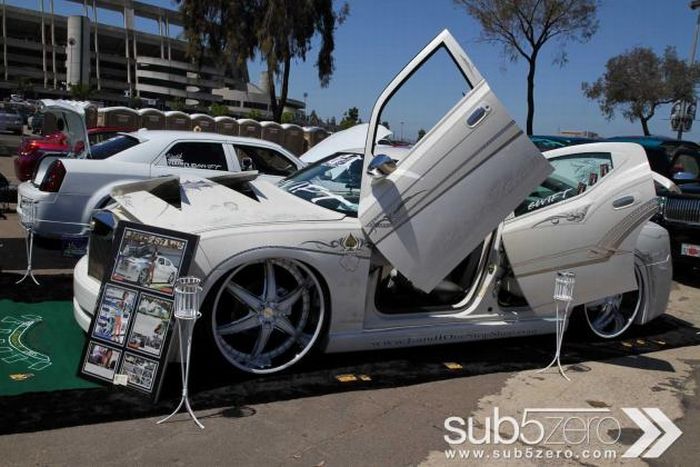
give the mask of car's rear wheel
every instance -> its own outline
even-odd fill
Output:
[[[301,360],[313,347],[321,333],[326,317],[324,292],[315,274],[304,264],[294,260],[278,258],[270,258],[243,264],[232,271],[221,284],[214,300],[211,318],[213,336],[217,347],[223,357],[232,365],[243,371],[260,374],[274,373],[286,369]]]
[[[604,339],[611,339],[619,336],[628,330],[646,304],[647,280],[640,264],[635,264],[635,277],[638,289],[584,304],[584,311],[590,330],[597,336]]]

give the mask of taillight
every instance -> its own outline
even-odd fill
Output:
[[[39,187],[40,191],[49,192],[58,192],[63,181],[66,173],[65,167],[59,159],[51,163]]]

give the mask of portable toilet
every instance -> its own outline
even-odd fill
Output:
[[[328,131],[322,128],[318,127],[303,127],[305,143],[305,151],[309,149],[330,135]]]
[[[261,139],[262,135],[262,129],[261,125],[258,121],[250,119],[240,119],[236,121],[239,125],[239,136],[255,138]]]
[[[239,135],[239,127],[238,122],[234,118],[227,116],[218,116],[214,118],[215,124],[215,132],[226,135],[237,136]]]
[[[261,127],[261,138],[282,145],[284,138],[284,132],[282,126],[276,122],[272,121],[265,121],[260,123]]]
[[[125,129],[137,129],[139,126],[139,113],[135,110],[127,107],[118,107],[106,107],[98,109],[97,118],[97,127],[105,127]]]
[[[93,104],[87,104],[84,108],[86,128],[90,129],[98,126],[98,108]]]
[[[291,152],[296,155],[301,155],[304,151],[304,146],[305,142],[303,129],[299,125],[287,123],[282,124],[284,134],[283,143],[282,145]]]
[[[214,118],[206,114],[198,113],[190,115],[192,130],[199,132],[215,132],[215,122]]]
[[[139,118],[139,128],[144,128],[150,130],[162,130],[166,128],[166,119],[165,115],[162,111],[152,108],[146,108],[138,110]]]
[[[183,112],[179,111],[167,111],[163,114],[165,114],[166,120],[166,124],[165,129],[170,130],[178,130],[187,131],[191,130],[191,121],[189,115]]]

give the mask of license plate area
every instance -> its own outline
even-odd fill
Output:
[[[687,243],[682,243],[681,246],[681,255],[693,257],[700,258],[700,245],[689,244]]]

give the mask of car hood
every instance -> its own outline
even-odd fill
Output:
[[[113,190],[112,197],[120,206],[115,210],[129,219],[145,224],[195,234],[224,228],[310,221],[333,221],[345,218],[344,214],[320,207],[295,196],[264,180],[259,179],[247,180],[256,176],[245,173],[224,176],[214,180],[189,175],[178,177],[167,177],[122,185]],[[242,194],[244,187],[248,194]]]
[[[319,160],[336,153],[349,151],[361,147],[363,152],[369,129],[369,124],[365,123],[356,125],[348,129],[337,132],[331,135],[311,148],[299,157],[301,160],[307,163],[311,163]],[[376,142],[387,137],[393,133],[380,124],[377,129]]]

